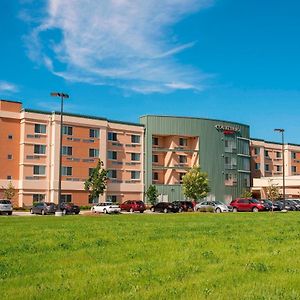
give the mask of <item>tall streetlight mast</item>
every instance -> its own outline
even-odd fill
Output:
[[[277,128],[273,131],[281,133],[282,141],[282,162],[283,182],[283,209],[284,211],[286,205],[285,184],[285,164],[284,147],[284,134],[285,130],[281,128]]]
[[[59,174],[58,193],[58,214],[56,215],[60,215],[62,214],[61,211],[61,189],[62,165],[62,146],[63,128],[63,100],[69,98],[69,95],[65,93],[55,92],[51,92],[51,94],[50,95],[54,97],[59,97],[61,98],[61,102],[60,121],[60,139],[59,150],[60,148],[59,157]]]

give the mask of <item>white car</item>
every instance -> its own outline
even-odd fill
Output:
[[[204,201],[202,202],[197,204],[194,209],[196,210],[194,211],[209,211],[218,213],[225,212],[229,212],[230,210],[228,206],[220,201]]]
[[[92,206],[91,211],[95,213],[103,213],[107,214],[116,213],[120,213],[121,209],[120,209],[119,205],[113,204],[114,203],[105,202],[103,203],[99,203]]]

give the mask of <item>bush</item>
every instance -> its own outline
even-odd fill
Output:
[[[207,212],[214,213],[214,208],[212,207],[202,207],[200,208],[196,211],[203,212]]]
[[[80,210],[90,210],[92,206],[93,205],[87,205],[83,206],[80,206]]]

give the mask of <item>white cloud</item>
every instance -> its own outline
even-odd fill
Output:
[[[32,30],[31,34],[27,38],[30,58],[43,63],[53,73],[70,81],[85,82],[93,84],[101,84],[114,85],[139,92],[166,92],[178,89],[201,89],[203,77],[199,71],[193,68],[181,65],[174,60],[174,55],[189,48],[194,46],[194,42],[183,44],[172,44],[169,29],[182,18],[212,4],[213,0],[100,0],[48,0],[44,8],[46,15]]]
[[[5,81],[0,81],[0,92],[3,93],[14,93],[18,92],[19,88],[15,84]]]

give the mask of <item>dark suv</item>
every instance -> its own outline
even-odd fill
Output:
[[[142,213],[146,210],[145,205],[143,201],[129,200],[121,204],[120,205],[121,210],[124,210],[129,212],[140,211],[138,212]]]
[[[55,213],[57,209],[57,205],[55,203],[43,202],[36,202],[38,203],[34,203],[34,204],[30,210],[30,213],[33,214],[39,214],[44,215],[49,214],[53,214]]]
[[[80,210],[80,207],[79,206],[69,202],[63,202],[60,204],[60,208],[64,215],[65,214],[79,214]]]
[[[183,201],[175,201],[173,202],[174,204],[179,206],[180,207],[180,211],[186,211],[184,212],[190,211],[194,211],[194,206],[192,202],[191,201],[187,201],[181,200]]]
[[[233,209],[233,212],[242,211],[251,212],[249,211],[256,212],[265,210],[265,206],[258,201],[258,200],[250,198],[237,198],[230,203],[230,207],[231,205]]]
[[[166,202],[160,202],[155,205],[154,205],[149,209],[153,212],[162,212],[166,213],[171,212],[179,212],[180,210],[180,206],[177,204]]]

